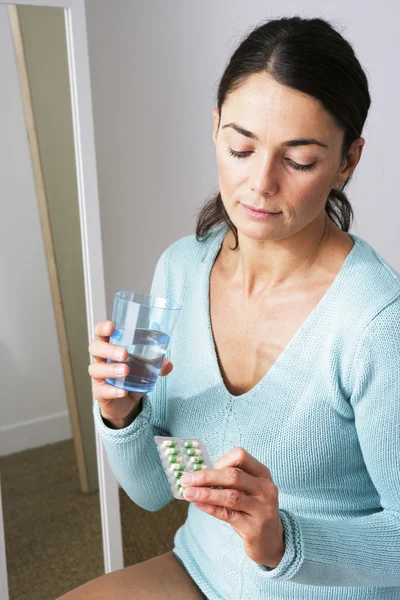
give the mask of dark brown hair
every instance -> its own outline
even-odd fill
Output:
[[[279,83],[307,94],[319,100],[344,131],[342,151],[342,160],[345,160],[352,143],[361,136],[371,101],[366,76],[350,44],[327,22],[321,19],[305,19],[298,17],[293,17],[269,21],[254,29],[239,45],[231,57],[219,84],[217,99],[217,105],[220,117],[222,108],[228,94],[237,89],[250,75],[262,72],[270,74]],[[238,244],[237,229],[230,219],[224,207],[220,192],[205,203],[197,216],[196,236],[199,241],[205,241],[214,225],[226,223],[234,234],[237,248]],[[332,188],[326,202],[325,210],[330,219],[344,231],[349,231],[353,217],[353,210],[343,190],[350,180],[349,177],[340,188]]]

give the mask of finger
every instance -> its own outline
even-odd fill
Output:
[[[110,359],[116,361],[123,361],[127,359],[128,353],[126,349],[120,346],[115,345],[105,341],[97,340],[93,340],[89,346],[89,352],[93,357],[97,361],[104,362],[104,359]]]
[[[229,451],[224,455],[215,461],[214,465],[214,469],[223,469],[227,467],[236,467],[255,477],[261,477],[272,481],[270,470],[241,447],[235,447]]]
[[[160,373],[161,376],[165,376],[169,374],[173,369],[173,365],[172,362],[166,359],[164,359]]]
[[[181,485],[186,487],[190,486],[201,487],[217,486],[241,491],[247,494],[256,495],[259,491],[259,484],[258,479],[234,467],[229,467],[224,469],[208,469],[197,472],[185,473],[180,480]]]
[[[127,396],[128,392],[126,390],[120,389],[110,385],[105,382],[101,382],[93,385],[93,395],[100,404],[103,401],[115,399]]]
[[[127,364],[115,363],[94,362],[90,364],[88,370],[90,376],[94,379],[105,379],[106,377],[117,378],[124,378],[129,374],[130,370]]]
[[[255,499],[238,490],[224,489],[185,487],[183,494],[184,498],[190,502],[194,502],[202,504],[225,508],[229,511],[236,511],[250,515],[254,513],[259,505],[259,503],[255,501]]]
[[[237,533],[245,533],[248,529],[252,527],[252,521],[248,514],[240,511],[238,511],[224,507],[209,504],[193,502],[194,506],[195,506],[202,511],[218,519],[228,523],[234,528]]]
[[[111,336],[115,329],[114,323],[113,322],[108,320],[104,320],[96,324],[95,329],[95,334],[98,338],[104,340],[102,341],[107,341],[107,339]]]

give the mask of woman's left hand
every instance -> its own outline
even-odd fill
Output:
[[[285,551],[284,532],[279,512],[278,491],[272,480],[269,469],[242,448],[238,447],[231,450],[215,462],[214,468],[183,475],[180,481],[185,488],[184,497],[204,512],[230,524],[243,541],[246,554],[256,563],[274,568],[279,564]],[[223,489],[213,489],[208,486],[222,486]]]

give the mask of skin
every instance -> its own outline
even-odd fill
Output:
[[[365,141],[361,138],[353,143],[345,160],[340,156],[344,133],[318,100],[279,84],[268,74],[253,75],[226,99],[220,116],[217,109],[213,110],[214,126],[213,136],[219,173],[219,187],[224,207],[238,231],[239,249],[224,259],[227,279],[252,308],[262,305],[267,295],[281,293],[284,289],[292,290],[308,281],[316,282],[327,278],[327,274],[338,269],[353,245],[351,239],[328,219],[324,205],[332,187],[339,186],[347,180],[359,162]],[[185,489],[184,497],[203,511],[230,524],[242,539],[245,553],[258,564],[276,567],[282,559],[285,549],[283,526],[279,514],[278,491],[267,468],[242,448],[234,448],[215,462],[213,469],[185,475],[180,480]],[[260,221],[250,216],[243,208],[243,204],[256,209],[280,213],[274,218]],[[325,147],[313,144],[289,147],[284,142],[305,138],[319,140]],[[314,164],[314,168],[307,171],[296,169],[292,162],[302,165]],[[252,138],[237,129],[253,133]],[[233,236],[227,234],[228,243],[233,241]],[[231,150],[242,155],[232,157]],[[213,489],[209,486],[218,486],[224,489]]]
[[[344,133],[332,117],[316,99],[277,83],[270,75],[264,73],[251,76],[226,98],[220,115],[216,108],[213,112],[214,126],[213,135],[216,151],[221,197],[228,215],[238,230],[239,251],[226,253],[234,238],[229,233],[224,242],[224,265],[226,279],[234,286],[240,297],[252,307],[260,306],[268,294],[289,293],[304,286],[306,281],[317,282],[325,280],[338,269],[352,247],[352,240],[326,217],[325,203],[331,189],[344,183],[355,169],[361,157],[365,141],[362,137],[353,142],[345,160],[340,156]],[[230,524],[243,541],[244,550],[251,559],[260,564],[276,567],[281,560],[285,549],[283,528],[279,512],[278,491],[267,466],[262,464],[242,448],[234,448],[215,462],[214,468],[182,477],[181,482],[185,487],[184,497],[203,511]],[[109,320],[96,325],[96,338],[88,348],[96,361],[88,368],[93,381],[93,394],[101,405],[102,414],[115,427],[127,427],[140,409],[140,396],[126,393],[123,398],[117,398],[116,389],[105,383],[104,378],[126,376],[128,367],[122,375],[115,372],[116,363],[106,365],[106,359],[121,360],[126,359],[126,349],[118,358],[114,353],[118,348],[107,343],[114,326]],[[243,204],[258,209],[281,213],[274,218],[261,221],[249,216],[243,208]],[[318,140],[326,146],[310,145],[288,147],[284,142],[305,138]],[[294,169],[293,162],[302,165],[316,163],[312,171]],[[166,376],[172,369],[172,364],[165,360],[161,374]],[[253,134],[252,138],[237,131],[231,123]],[[239,158],[231,155],[230,150],[247,153]],[[224,489],[209,489],[219,485]]]
[[[82,585],[70,592],[62,596],[57,600],[159,600],[163,598],[177,600],[207,600],[188,574],[175,557],[172,551],[131,566],[126,567],[97,578]]]
[[[242,291],[248,298],[272,289],[286,281],[301,280],[329,240],[348,242],[348,237],[326,218],[325,201],[331,189],[344,183],[358,164],[365,141],[361,137],[353,143],[345,162],[341,165],[341,147],[344,133],[318,100],[279,84],[268,74],[255,74],[226,98],[220,116],[217,109],[213,110],[214,127],[213,136],[219,175],[219,188],[226,211],[238,231],[240,250],[237,254],[232,276],[243,283]],[[258,221],[248,216],[241,204],[282,214],[270,220]],[[315,145],[286,147],[283,142],[303,138],[314,138],[329,146],[325,149]],[[248,138],[229,126],[232,122],[258,136],[256,140]],[[296,171],[289,161],[304,165],[315,163],[313,171]],[[230,155],[229,149],[250,153],[241,159]]]

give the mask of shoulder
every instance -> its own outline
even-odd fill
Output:
[[[349,256],[345,266],[346,278],[346,284],[349,294],[347,300],[355,304],[365,319],[367,324],[386,308],[391,306],[395,309],[400,301],[400,276],[394,268],[385,261],[382,257],[371,245],[361,238],[352,234],[355,246]]]
[[[357,377],[367,377],[365,368],[375,369],[385,363],[392,368],[394,361],[399,361],[400,341],[400,277],[396,270],[385,261],[373,247],[360,237],[350,234],[354,241],[354,246],[344,263],[341,274],[335,287],[334,300],[331,317],[332,329],[325,336],[328,343],[335,348],[340,356],[340,366],[344,388],[353,393]],[[373,376],[369,372],[368,377]]]
[[[228,227],[224,225],[217,228],[214,228],[204,240],[198,240],[195,234],[191,234],[180,238],[167,247],[161,255],[157,264],[152,289],[155,293],[162,289],[178,302],[185,287],[196,278],[203,264],[212,259],[212,257],[217,245],[221,243]]]
[[[183,237],[172,243],[164,252],[164,256],[166,264],[173,265],[174,269],[187,269],[198,267],[203,261],[207,259],[215,244],[221,241],[227,230],[227,226],[221,226],[212,230],[206,238],[202,240],[198,240],[195,234],[191,234]]]
[[[397,289],[400,289],[400,274],[365,240],[353,234],[351,236],[360,247],[367,261],[373,269],[375,273],[379,274],[380,278],[386,281],[392,285]]]
[[[400,293],[378,312],[367,323],[358,342],[355,357],[355,372],[353,373],[354,381],[357,381],[357,371],[359,384],[362,390],[375,379],[383,380],[382,389],[383,396],[395,386],[400,390],[399,366],[400,362]]]
[[[319,324],[323,333],[322,339],[327,352],[335,355],[345,388],[349,390],[353,389],[355,357],[361,352],[364,357],[368,354],[367,348],[373,348],[380,356],[386,354],[385,341],[389,335],[392,342],[400,347],[399,327],[400,319],[400,278],[397,272],[365,241],[359,237],[351,234],[354,245],[344,262],[342,268],[332,286],[326,301],[323,305],[329,312],[320,311],[321,318]],[[392,337],[391,330],[398,335],[397,343]],[[370,352],[371,361],[374,353]]]

